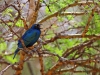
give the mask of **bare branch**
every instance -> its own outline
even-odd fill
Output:
[[[11,67],[13,65],[8,65],[7,67],[0,72],[0,75],[3,75],[5,71]]]
[[[93,4],[97,4],[92,1],[83,1],[81,2],[76,2],[67,6],[66,6],[58,11],[53,14],[50,15],[39,21],[37,22],[40,23],[41,23],[53,17],[55,17],[62,14],[59,13],[59,11],[61,12],[71,7],[78,5],[80,6],[81,5],[86,5]]]

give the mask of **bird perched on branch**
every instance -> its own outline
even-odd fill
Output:
[[[41,33],[40,28],[40,24],[33,24],[33,26],[25,32],[23,36],[21,37],[23,41],[25,46],[27,47],[31,47],[34,43],[36,43],[39,38]],[[16,55],[19,51],[19,48],[23,48],[22,42],[19,40],[18,41],[18,47],[15,51],[13,59],[14,59]]]

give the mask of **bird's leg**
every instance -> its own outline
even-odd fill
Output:
[[[38,53],[35,47],[34,48],[34,49],[30,47],[29,46],[29,50],[27,54],[28,54],[24,61],[24,62],[30,59],[34,53]],[[32,51],[32,49],[33,49],[33,50]]]
[[[35,53],[37,53],[39,56],[40,54],[38,50],[42,47],[42,44],[43,40],[42,39],[40,40],[41,39],[37,40],[40,42],[35,45],[31,47],[28,47],[29,51],[28,54],[28,58],[31,54],[31,56]]]
[[[32,46],[27,48],[29,49],[28,50],[29,54],[31,54],[32,56],[33,52],[32,51],[34,47]]]
[[[38,50],[39,49],[42,47],[42,41],[43,43],[42,39],[39,38],[38,42],[39,40],[39,44],[37,41],[38,44],[33,47],[35,48],[31,51],[38,53],[39,53]]]
[[[24,52],[29,56],[32,56],[33,53],[29,50],[32,50],[29,48],[23,49],[25,48],[18,48],[18,49],[23,51]]]
[[[19,48],[17,49],[24,51],[27,55],[28,51],[26,50],[23,49],[25,48]]]

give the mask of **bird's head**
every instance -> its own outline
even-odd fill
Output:
[[[41,29],[40,26],[42,24],[35,24],[31,27],[34,29],[34,28],[37,29]]]

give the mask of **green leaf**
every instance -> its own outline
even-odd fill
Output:
[[[1,55],[2,51],[7,49],[7,44],[5,42],[1,42],[3,43],[0,43],[0,53]]]
[[[18,20],[16,23],[16,26],[20,27],[24,27],[24,24],[22,20]]]

